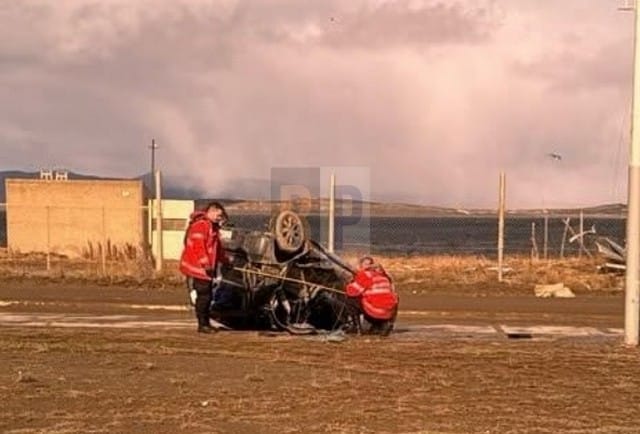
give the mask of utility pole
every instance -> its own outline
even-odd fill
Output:
[[[335,173],[332,172],[330,178],[329,205],[329,211],[328,234],[328,251],[334,254],[335,248]]]
[[[164,254],[163,243],[163,225],[162,198],[161,177],[161,173],[159,170],[154,173],[154,182],[156,190],[155,193],[155,203],[156,239],[156,256],[155,269],[158,273],[162,271]]]
[[[549,261],[548,249],[549,235],[549,210],[545,205],[544,210],[544,216],[543,251],[543,256],[545,260]],[[555,151],[549,153],[546,154],[548,158],[552,165],[555,162],[562,162],[562,155]],[[545,184],[545,192],[546,190],[547,184]]]
[[[628,197],[627,226],[626,230],[627,242],[626,248],[627,252],[625,282],[625,344],[631,346],[638,346],[640,319],[640,190],[640,107],[637,106],[640,102],[640,23],[638,15],[638,4],[634,9],[634,22],[633,85],[632,108],[631,138],[629,159],[628,178]]]
[[[151,196],[157,197],[158,184],[156,180],[155,157],[155,152],[158,147],[154,138],[152,138],[150,147],[148,147],[151,151],[151,161],[150,184],[147,186],[151,192]],[[156,202],[153,198],[148,201],[148,205],[147,211],[149,226],[149,244],[153,253],[153,241],[152,237],[153,229],[153,217],[156,210]]]
[[[504,230],[506,187],[505,172],[500,172],[499,179],[499,195],[498,218],[498,281],[503,282],[503,266],[504,244]]]
[[[149,148],[151,151],[151,172],[152,184],[150,187],[153,192],[156,188],[155,183],[155,164],[155,152],[159,147],[156,143],[155,139],[153,137]]]

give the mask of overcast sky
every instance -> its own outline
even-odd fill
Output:
[[[148,142],[154,136],[161,146],[157,160],[166,174],[211,194],[231,190],[237,179],[268,178],[273,166],[365,166],[371,169],[370,190],[374,198],[458,207],[495,206],[499,169],[507,171],[509,207],[583,205],[626,200],[626,171],[630,102],[633,16],[617,10],[623,0],[386,0],[188,0],[0,0],[0,169],[34,170],[53,166],[91,174],[132,177],[149,170]],[[547,156],[552,151],[562,155],[560,162]]]

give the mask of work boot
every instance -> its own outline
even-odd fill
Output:
[[[214,328],[209,325],[202,325],[197,328],[198,333],[202,333],[209,334],[217,332],[217,329]]]

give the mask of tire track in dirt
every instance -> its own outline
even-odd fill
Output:
[[[528,326],[500,324],[496,325],[433,324],[423,325],[412,324],[408,325],[398,324],[392,338],[407,340],[447,336],[502,336],[522,338],[530,338],[550,336],[555,337],[587,338],[594,337],[617,337],[623,334],[623,329],[613,328],[600,328],[584,326],[535,325]],[[54,313],[30,313],[0,312],[0,326],[27,327],[71,328],[159,329],[176,330],[193,328],[193,319],[187,318],[155,319],[137,315],[118,314],[114,315],[97,315]],[[326,335],[319,335],[318,338],[326,338]]]

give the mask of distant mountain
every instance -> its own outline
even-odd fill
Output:
[[[193,199],[201,197],[204,195],[201,190],[185,187],[179,181],[164,177],[162,181],[163,185],[163,197],[169,199]],[[41,173],[37,172],[12,171],[0,171],[0,203],[6,203],[5,179],[38,179]],[[100,179],[107,180],[117,178],[103,177],[91,175],[86,175],[73,172],[68,172],[68,178],[71,180],[96,180]],[[133,178],[142,180],[144,186],[147,190],[148,194],[153,194],[153,186],[152,177],[149,173],[141,176]]]
[[[556,217],[561,216],[578,216],[582,211],[584,216],[595,217],[601,216],[604,217],[626,217],[627,211],[627,205],[618,203],[616,204],[606,204],[589,207],[579,208],[557,208],[545,210],[541,209],[523,209],[509,210],[507,214],[518,216],[535,216],[540,217],[547,213]]]
[[[452,208],[436,207],[410,204],[344,200],[336,199],[335,209],[336,215],[348,216],[362,212],[366,215],[375,216],[433,217],[440,216],[459,216],[468,214]],[[229,212],[235,214],[268,214],[275,209],[290,208],[304,212],[326,214],[329,209],[329,200],[325,198],[312,198],[290,201],[248,200],[226,200],[222,201]]]
[[[271,197],[271,187],[272,183],[270,179],[252,178],[243,178],[233,182],[233,186],[226,186],[222,189],[220,191],[214,192],[217,197],[236,198],[256,200],[269,200]]]
[[[446,217],[471,218],[475,217],[496,218],[498,212],[494,209],[461,209],[400,203],[372,202],[357,202],[336,199],[336,215],[352,216],[355,208],[363,206],[365,215],[381,217]],[[274,209],[291,208],[306,212],[326,214],[330,206],[328,199],[313,198],[288,202],[261,200],[220,200],[231,214],[270,214]],[[611,204],[579,209],[560,209],[546,210],[547,213],[555,218],[568,216],[577,217],[581,210],[586,217],[616,218],[626,216],[626,206],[621,204]],[[541,218],[546,211],[538,209],[525,209],[523,210],[509,210],[507,215],[511,218]],[[203,206],[206,200],[201,200],[196,202],[196,206]]]
[[[269,213],[274,207],[279,208],[283,204],[270,201],[272,180],[257,178],[246,178],[235,181],[232,186],[213,192],[186,186],[188,184],[181,179],[164,176],[162,181],[164,198],[197,200],[198,205],[205,203],[207,197],[220,199],[228,208],[229,212],[249,214],[254,213]],[[471,217],[496,216],[496,209],[460,209],[400,203],[372,201],[364,202],[370,215],[379,216],[402,216],[411,217],[442,216]],[[585,216],[620,217],[626,216],[626,204],[606,204],[582,209]],[[0,171],[0,203],[6,203],[5,180],[9,178],[28,179],[37,179],[40,172],[8,171]],[[325,212],[328,208],[328,199],[311,198],[297,203],[303,209],[321,210]],[[541,217],[546,212],[541,209],[513,209],[508,211],[509,217]],[[339,215],[350,215],[353,202],[337,200],[336,211]],[[576,216],[582,211],[578,208],[568,209],[546,210],[553,216]],[[153,196],[153,183],[151,174],[148,173],[132,179],[142,180],[148,194]],[[68,172],[69,179],[115,179],[111,178]]]
[[[193,200],[202,197],[204,194],[201,189],[193,188],[184,186],[184,184],[181,180],[163,176],[161,181],[162,185],[162,194],[164,199],[186,199]],[[147,193],[152,197],[155,193],[153,177],[151,173],[147,173],[133,179],[139,179],[143,181],[143,185],[147,189]]]

